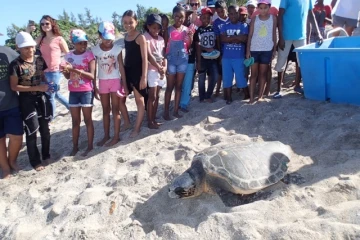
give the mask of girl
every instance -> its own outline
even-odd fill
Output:
[[[112,112],[114,127],[114,135],[111,141],[104,146],[108,147],[112,146],[120,141],[120,127],[121,121],[119,109],[124,119],[124,130],[128,129],[131,127],[127,109],[125,103],[126,99],[124,92],[124,86],[121,82],[121,75],[119,67],[119,63],[121,56],[122,47],[114,44],[115,36],[115,26],[110,22],[101,22],[98,27],[98,31],[101,43],[94,47],[92,51],[96,58],[96,63],[98,71],[99,85],[99,89],[95,88],[95,93],[99,92],[103,111],[103,118],[104,136],[102,140],[97,143],[97,146],[103,146],[110,138],[110,109]],[[120,94],[120,98],[118,97],[118,93]]]
[[[123,63],[122,53],[120,59],[120,69],[125,90],[126,96],[133,91],[134,93],[138,112],[134,129],[130,136],[131,138],[135,137],[139,134],[145,111],[145,106],[147,98],[147,83],[148,61],[148,57],[146,39],[136,28],[138,21],[135,12],[131,10],[127,10],[122,16],[122,23],[127,33],[125,37],[125,59]]]
[[[183,117],[178,113],[181,94],[182,84],[187,69],[188,61],[188,50],[192,43],[193,35],[193,31],[189,31],[187,27],[183,25],[185,18],[185,9],[181,7],[176,6],[173,10],[173,14],[174,24],[168,28],[168,33],[165,37],[166,48],[166,52],[168,63],[168,72],[169,76],[167,79],[167,86],[165,94],[165,99],[164,114],[163,118],[166,120],[171,120],[169,113],[169,108],[171,97],[172,92],[175,85],[175,99],[174,112],[173,116],[177,118]]]
[[[41,53],[47,65],[47,69],[45,71],[45,76],[48,82],[52,82],[57,85],[58,85],[57,90],[59,88],[61,77],[60,69],[61,55],[69,52],[67,44],[63,37],[61,35],[59,27],[55,19],[54,19],[48,15],[44,15],[40,21],[41,29],[41,35],[35,40],[40,48]],[[57,117],[56,116],[56,106],[55,99],[57,100],[69,110],[69,106],[68,102],[65,97],[61,95],[59,91],[54,92],[47,92],[50,96],[50,101],[52,105],[53,113],[53,118]]]
[[[148,123],[148,127],[151,129],[156,129],[160,126],[155,120],[156,113],[159,100],[159,93],[160,89],[165,83],[166,61],[163,56],[164,48],[165,47],[164,40],[159,34],[162,27],[161,20],[161,16],[154,14],[150,14],[147,18],[146,22],[144,26],[145,33],[144,34],[147,42],[149,63],[148,67],[147,80],[148,78],[149,96],[147,105]]]
[[[69,101],[70,111],[72,119],[72,126],[73,148],[70,156],[75,156],[79,150],[78,143],[80,131],[81,111],[83,112],[84,121],[86,125],[88,141],[88,148],[81,156],[86,156],[93,148],[94,128],[92,118],[92,111],[94,94],[93,87],[97,85],[94,77],[95,69],[95,58],[92,52],[86,50],[87,46],[88,38],[85,32],[79,29],[71,30],[70,37],[73,44],[74,44],[75,50],[66,54],[65,59],[68,63],[64,67],[63,73],[66,78],[69,79],[68,86],[69,92],[70,90]],[[98,96],[95,97],[99,100]]]
[[[254,97],[255,91],[256,81],[259,75],[259,92],[258,97],[260,102],[263,98],[265,84],[267,77],[268,68],[270,63],[276,52],[275,43],[277,42],[276,37],[276,30],[277,22],[275,17],[269,13],[269,11],[271,4],[271,0],[259,0],[258,7],[260,14],[252,19],[251,23],[250,32],[248,37],[246,58],[254,57],[254,63],[251,67],[250,94],[250,104],[253,104],[255,102]]]

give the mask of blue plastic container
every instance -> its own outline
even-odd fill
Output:
[[[322,101],[329,100],[335,103],[345,103],[357,105],[360,105],[360,37],[338,37],[324,40],[322,45],[315,43],[298,48],[294,50],[298,53],[303,81],[305,98]]]

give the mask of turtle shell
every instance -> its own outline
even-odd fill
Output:
[[[210,186],[220,188],[238,194],[250,194],[274,184],[281,180],[286,174],[288,168],[287,164],[289,161],[290,147],[277,141],[272,142],[256,142],[239,144],[228,146],[215,146],[207,149],[194,156],[193,163],[200,161],[206,173],[206,180]]]

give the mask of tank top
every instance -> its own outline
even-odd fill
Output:
[[[124,64],[126,76],[126,80],[132,84],[135,85],[139,83],[142,75],[142,58],[140,45],[136,44],[136,40],[141,34],[137,35],[133,41],[127,41],[125,35],[125,55]]]
[[[251,41],[250,51],[270,51],[272,50],[274,46],[273,37],[273,17],[271,14],[268,19],[264,21],[259,18],[259,16],[256,16],[254,24],[254,30],[253,35]]]
[[[62,51],[60,45],[61,40],[62,38],[61,36],[57,36],[50,41],[50,43],[46,43],[42,42],[40,46],[40,49],[42,56],[44,59],[48,68],[44,71],[47,72],[55,72],[59,71],[59,67],[61,62],[61,55]]]

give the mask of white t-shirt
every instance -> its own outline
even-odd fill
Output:
[[[120,79],[120,74],[119,67],[118,56],[122,50],[122,47],[114,44],[112,49],[108,51],[104,51],[100,48],[100,44],[99,44],[92,48],[92,51],[97,60],[97,62],[98,76],[99,80],[105,80]]]
[[[358,19],[358,17],[360,9],[360,0],[338,0],[334,8],[333,12],[336,16],[353,19]]]

